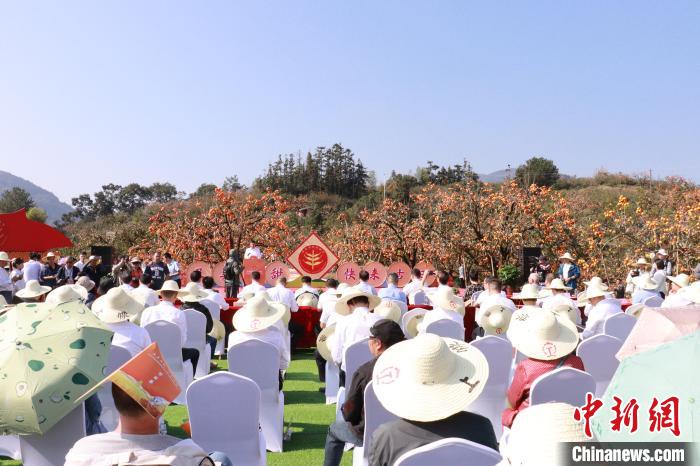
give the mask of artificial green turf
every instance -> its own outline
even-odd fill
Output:
[[[312,351],[304,350],[293,354],[291,364],[284,383],[285,405],[285,425],[291,421],[293,433],[291,440],[284,443],[284,451],[280,453],[268,453],[266,463],[270,466],[310,466],[323,464],[323,450],[328,426],[335,416],[335,405],[326,405],[324,395],[317,390],[321,385],[318,381],[317,371]],[[180,437],[187,436],[180,426],[187,418],[187,407],[173,405],[166,409],[165,418],[169,434]],[[352,452],[345,452],[341,465],[348,466],[352,464]],[[21,462],[5,460],[0,460],[0,466],[20,466]],[[220,369],[227,369],[227,361],[214,361]],[[233,457],[233,464],[237,463]]]

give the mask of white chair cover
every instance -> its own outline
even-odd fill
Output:
[[[185,364],[182,359],[181,333],[179,328],[176,324],[166,321],[158,320],[148,324],[144,327],[149,334],[152,342],[156,342],[162,354],[180,385],[182,391],[173,402],[177,404],[186,404],[185,392],[192,379],[192,372],[191,365],[189,361]]]
[[[431,333],[443,337],[453,338],[454,339],[464,341],[465,334],[464,327],[458,323],[450,319],[440,319],[430,323],[425,329],[425,333]]]
[[[637,321],[637,320],[634,316],[623,313],[617,313],[607,318],[604,322],[603,329],[603,333],[617,338],[624,342],[632,330]]]
[[[15,435],[0,435],[0,456],[5,456],[17,460],[21,460],[20,443],[19,436]]]
[[[368,337],[350,344],[344,351],[343,356],[343,362],[342,366],[345,372],[345,385],[339,389],[337,397],[336,415],[336,419],[340,421],[343,419],[340,409],[345,399],[345,392],[351,383],[355,373],[360,366],[373,358],[368,345]]]
[[[502,459],[501,455],[496,451],[482,445],[467,440],[456,438],[446,438],[420,447],[401,455],[394,464],[394,466],[431,466],[454,465],[485,466],[493,466],[498,464]]]
[[[199,357],[197,367],[195,370],[195,376],[198,378],[208,375],[210,367],[211,357],[211,351],[206,342],[206,316],[197,310],[187,308],[184,312],[187,324],[187,339],[185,345],[186,348],[193,348],[199,350]]]
[[[596,384],[595,396],[601,397],[607,388],[619,364],[619,360],[615,356],[621,347],[623,343],[620,339],[609,335],[602,334],[598,334],[581,342],[576,353],[583,361],[586,372],[592,376]]]
[[[283,437],[284,395],[279,389],[279,374],[280,354],[278,348],[268,343],[257,340],[249,340],[231,345],[228,350],[229,372],[249,378],[257,384],[261,392],[260,422],[267,449],[274,452],[281,452],[283,448]]]
[[[336,403],[338,393],[339,389],[339,373],[340,369],[333,361],[329,362],[327,361],[325,365],[325,390],[326,404],[331,404]]]
[[[24,465],[31,466],[54,466],[64,464],[66,455],[73,445],[86,434],[85,425],[84,407],[81,403],[46,433],[42,435],[36,435],[20,436],[21,459]]]
[[[109,432],[115,429],[119,421],[119,415],[116,409],[112,395],[112,383],[107,381],[98,392],[98,397],[102,407],[102,411],[100,417],[100,421]],[[115,345],[111,345],[106,374],[110,374],[132,358],[130,351],[125,348]]]
[[[397,419],[397,417],[384,408],[377,398],[373,388],[372,382],[369,382],[365,388],[364,397],[364,415],[365,427],[362,447],[355,447],[353,454],[353,465],[357,466],[364,465],[368,465],[368,455],[371,450],[373,432],[382,424]]]
[[[659,296],[651,296],[646,298],[642,301],[642,305],[643,303],[645,307],[653,308],[660,307],[662,306],[664,299]]]
[[[408,298],[410,304],[415,305],[423,305],[428,304],[428,299],[426,294],[424,290],[420,289],[411,294]]]
[[[470,343],[481,351],[488,361],[489,369],[489,375],[482,394],[469,406],[468,411],[483,415],[491,421],[497,438],[501,438],[502,430],[501,415],[506,406],[506,394],[509,386],[511,365],[513,350],[511,343],[506,339],[495,336],[485,336]]]
[[[193,441],[206,451],[219,451],[234,459],[237,466],[266,466],[266,456],[264,439],[259,430],[261,393],[256,383],[248,378],[228,372],[218,372],[206,376],[192,383],[186,393],[189,418]]]
[[[587,393],[595,393],[596,385],[593,377],[589,374],[580,370],[568,367],[561,367],[538,377],[532,384],[530,392],[530,405],[540,404],[550,402],[562,402],[570,404],[574,406],[584,406]]]

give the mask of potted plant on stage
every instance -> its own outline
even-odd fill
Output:
[[[498,269],[497,273],[500,280],[505,285],[506,293],[510,297],[513,293],[513,289],[516,284],[519,275],[519,271],[516,266],[511,264],[507,264]]]

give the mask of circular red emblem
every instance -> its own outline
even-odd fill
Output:
[[[548,357],[551,357],[555,355],[556,351],[556,345],[550,342],[546,342],[543,346],[542,349],[543,353]]]
[[[299,264],[304,272],[312,274],[313,273],[317,273],[324,270],[328,262],[328,255],[324,249],[317,245],[310,245],[303,248],[299,254]]]

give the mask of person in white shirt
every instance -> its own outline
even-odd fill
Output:
[[[29,282],[31,280],[35,280],[39,282],[42,265],[40,261],[41,255],[33,251],[30,255],[30,260],[25,264],[24,271],[24,278],[25,282]]]
[[[195,283],[202,290],[203,286],[201,282],[202,280],[202,274],[200,270],[194,270],[190,273],[189,278],[189,283]]]
[[[127,349],[133,357],[151,344],[150,336],[146,330],[131,322],[130,319],[138,315],[145,307],[128,293],[121,288],[112,288],[104,295],[96,299],[92,307],[93,312],[114,334],[111,345],[119,346]]]
[[[685,294],[689,290],[690,278],[687,274],[677,274],[679,275],[666,277],[669,283],[669,292],[661,306],[661,307],[665,308],[680,307],[692,304],[691,299]]]
[[[266,287],[259,283],[261,276],[260,272],[256,271],[252,271],[251,276],[252,282],[242,288],[240,295],[255,295],[259,292],[266,291]]]
[[[636,268],[629,272],[626,278],[626,293],[632,294],[636,289],[636,283],[639,277],[649,273],[649,263],[645,257],[640,257],[636,263]]]
[[[180,268],[179,264],[176,260],[172,258],[172,255],[167,251],[163,256],[168,269],[168,279],[177,282],[179,287],[181,285]]]
[[[452,292],[452,288],[453,287],[449,286],[449,282],[450,276],[448,272],[444,271],[439,271],[437,275],[438,282],[438,286],[437,288],[438,290],[445,289],[450,290],[448,291]]]
[[[24,262],[22,258],[16,258],[12,261],[11,266],[10,279],[13,284],[13,294],[25,287],[26,283],[23,272]]]
[[[346,288],[347,284],[340,285],[337,280],[331,278],[326,281],[326,289],[320,296],[318,300],[318,306],[321,310],[320,323],[320,328],[322,329],[331,324],[336,320],[333,317],[333,322],[329,322],[330,318],[335,316],[335,305],[341,293],[339,286]]]
[[[199,358],[199,350],[192,348],[185,348],[184,346],[187,340],[187,324],[184,312],[177,308],[175,305],[180,289],[176,282],[170,280],[166,280],[158,292],[162,299],[158,305],[147,308],[143,311],[140,321],[140,325],[144,327],[150,323],[159,320],[163,320],[175,324],[180,329],[183,361],[191,360],[193,369],[196,369]]]
[[[118,287],[129,293],[130,293],[136,289],[131,285],[132,273],[128,270],[123,270],[119,278],[120,283],[123,283]]]
[[[485,291],[480,294],[476,304],[479,308],[479,310],[484,310],[489,307],[496,305],[503,305],[515,311],[516,307],[512,300],[508,299],[502,289],[502,282],[497,278],[492,276],[486,278],[484,282],[485,287]]]
[[[147,308],[158,305],[161,301],[155,291],[150,288],[151,280],[151,276],[147,274],[143,274],[139,280],[139,286],[130,291],[132,295]]]
[[[13,299],[14,286],[9,274],[5,267],[9,266],[10,261],[9,255],[4,251],[0,251],[0,296],[2,296],[7,303],[12,303]]]
[[[632,304],[636,304],[641,303],[648,298],[661,295],[657,292],[658,287],[658,283],[651,278],[650,274],[645,274],[635,278],[634,282],[636,288],[631,297]]]
[[[290,309],[290,312],[297,312],[299,308],[295,299],[294,292],[287,288],[287,278],[283,276],[277,280],[276,286],[273,287],[267,290],[268,295],[272,301],[284,304]]]
[[[261,250],[259,249],[254,241],[251,241],[248,248],[245,250],[244,255],[244,259],[257,258],[262,258],[263,256]]]
[[[202,285],[204,289],[209,295],[208,299],[214,302],[219,306],[220,310],[229,310],[229,304],[222,295],[214,287],[216,284],[213,277],[207,276],[202,279]]]
[[[294,294],[295,300],[304,294],[308,293],[313,294],[317,299],[319,296],[319,291],[311,285],[312,279],[308,276],[301,276],[301,287],[296,290]]]
[[[464,333],[464,318],[465,306],[464,302],[460,297],[456,296],[450,287],[445,287],[428,296],[433,307],[434,308],[426,313],[421,323],[417,324],[419,333],[425,333],[428,325],[439,320],[448,319],[453,321],[459,324]]]
[[[595,335],[603,333],[604,321],[611,316],[622,312],[620,301],[616,299],[606,297],[607,291],[596,285],[592,285],[587,288],[584,299],[588,300],[592,305],[588,317],[585,328],[582,333],[582,338],[586,339]]]
[[[84,265],[85,267],[87,257],[88,257],[86,252],[81,252],[79,255],[79,260],[73,265],[76,267],[82,272]]]
[[[345,317],[337,321],[335,330],[336,340],[332,350],[332,357],[335,363],[341,366],[343,353],[348,346],[357,341],[370,336],[369,328],[382,318],[371,312],[382,300],[378,297],[353,287],[348,287],[338,299],[335,306],[335,310],[337,314]]]
[[[377,291],[373,286],[368,283],[369,278],[369,274],[366,270],[362,270],[359,274],[360,283],[358,283],[355,287],[367,293],[377,296]]]
[[[407,297],[409,297],[418,290],[423,288],[425,278],[422,274],[421,270],[415,267],[412,271],[412,278],[410,282],[403,287],[403,291]]]
[[[552,311],[559,306],[565,305],[577,310],[577,306],[571,298],[569,293],[570,287],[565,286],[562,279],[557,278],[553,280],[547,289],[551,291],[552,295],[543,299],[542,302],[542,308],[546,310]],[[580,324],[580,316],[577,323]]]
[[[285,305],[274,302],[269,302],[264,296],[260,295],[247,300],[245,306],[235,313],[232,320],[233,324],[236,329],[229,337],[228,348],[229,352],[234,345],[253,339],[262,341],[273,345],[279,352],[280,391],[282,387],[282,372],[288,368],[290,362],[284,338],[281,331],[276,325],[282,318],[286,311]]]
[[[661,260],[657,260],[655,264],[656,270],[652,272],[652,278],[658,285],[656,291],[660,293],[663,296],[665,296],[667,292],[666,285],[667,275],[664,269],[665,263]]]

